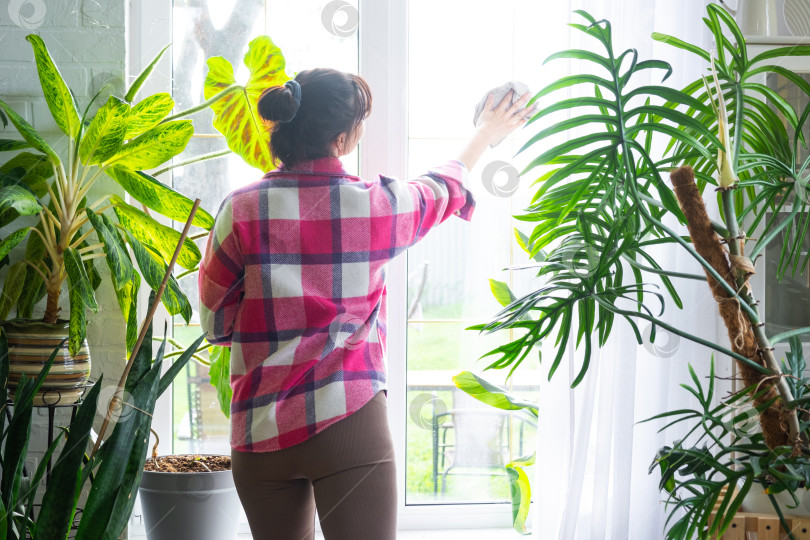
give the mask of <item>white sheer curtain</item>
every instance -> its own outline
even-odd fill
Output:
[[[630,326],[617,318],[608,344],[594,354],[588,376],[574,391],[569,388],[581,365],[581,354],[570,353],[556,375],[541,391],[538,463],[533,484],[534,510],[532,524],[535,538],[569,540],[579,539],[644,540],[663,538],[666,513],[658,487],[659,474],[647,471],[658,449],[679,437],[674,430],[656,433],[662,424],[636,423],[666,410],[694,405],[678,384],[689,379],[687,364],[691,363],[702,378],[708,373],[711,350],[672,336],[658,336],[658,349],[638,346]],[[701,20],[705,13],[705,0],[622,0],[570,0],[566,14],[575,9],[585,9],[597,19],[607,18],[612,23],[615,49],[637,48],[641,59],[654,58],[669,60],[675,72],[664,84],[680,88],[697,77],[702,67],[694,56],[650,39],[653,31],[668,33],[711,50],[711,38]],[[678,279],[676,285],[685,305],[681,311],[669,300],[664,319],[703,338],[725,340],[725,329],[718,327],[717,309],[705,283]],[[680,248],[660,249],[654,256],[663,267],[696,273],[703,272]],[[662,71],[646,71],[644,84],[660,84]],[[730,359],[718,357],[718,372],[729,373]],[[571,31],[571,48],[584,46],[579,32]],[[550,343],[543,358],[553,357]],[[579,64],[571,63],[569,69],[575,73]],[[560,50],[567,44],[554,44]]]

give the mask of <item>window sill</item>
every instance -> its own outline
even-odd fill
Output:
[[[516,534],[513,529],[507,529],[500,528],[496,529],[469,529],[425,530],[415,530],[399,531],[397,536],[399,540],[419,540],[423,539],[438,540],[514,540]],[[132,534],[129,537],[130,540],[145,540],[145,536],[141,526],[138,530],[132,530]],[[238,540],[248,540],[253,537],[249,534],[238,534]],[[324,540],[323,534],[318,531],[315,535],[315,540]]]

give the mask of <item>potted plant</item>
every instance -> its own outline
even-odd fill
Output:
[[[0,462],[2,477],[0,484],[0,536],[14,540],[65,538],[70,530],[75,529],[75,539],[117,539],[126,527],[135,501],[135,494],[140,481],[156,401],[191,358],[204,336],[200,336],[192,346],[182,353],[163,374],[163,364],[166,339],[152,359],[152,318],[190,224],[190,219],[156,296],[152,295],[150,309],[116,392],[116,396],[126,391],[127,399],[119,405],[133,410],[117,423],[108,438],[101,437],[115,405],[112,401],[108,409],[99,399],[103,376],[90,388],[65,433],[65,440],[54,439],[33,475],[27,475],[24,466],[30,434],[35,396],[46,379],[61,348],[57,346],[35,379],[22,375],[16,392],[12,415],[5,411],[0,416]],[[9,363],[8,346],[4,331],[0,328],[0,393],[3,397],[3,406],[7,408]],[[41,509],[35,514],[33,510],[39,486],[47,467],[62,442],[62,447],[43,495]],[[88,458],[87,451],[92,441],[92,426],[97,413],[104,409],[108,411],[100,434]],[[89,481],[88,497],[79,517],[76,506]]]
[[[159,457],[156,444],[152,457],[147,463],[139,493],[143,510],[145,526],[149,540],[167,540],[183,536],[203,540],[218,540],[235,537],[241,508],[231,473],[229,456],[172,455]],[[232,64],[222,56],[207,59],[208,71],[204,84],[204,94],[209,101],[235,87],[241,90],[227,95],[210,104],[214,114],[214,125],[226,138],[229,148],[251,165],[264,172],[275,168],[269,148],[269,130],[261,123],[256,123],[258,99],[265,88],[285,83],[289,79],[284,70],[286,61],[279,48],[265,35],[251,41],[244,57],[249,79],[242,85],[237,85]],[[230,365],[230,348],[208,345],[210,383],[215,387],[222,411],[229,417],[231,393],[229,377]]]
[[[780,273],[806,271],[808,260],[802,249],[810,216],[806,177],[808,162],[798,156],[810,108],[798,111],[755,77],[775,73],[794,83],[802,94],[810,96],[810,84],[773,60],[787,55],[810,55],[810,46],[779,48],[751,57],[735,20],[720,6],[709,4],[705,21],[715,40],[716,60],[709,52],[671,36],[653,34],[654,38],[692,53],[705,64],[705,76],[681,90],[661,85],[638,85],[634,76],[644,69],[662,70],[664,82],[672,68],[663,61],[640,59],[637,50],[613,51],[610,23],[578,10],[584,22],[570,26],[588,36],[598,49],[561,51],[548,59],[576,59],[594,69],[557,80],[535,95],[535,100],[562,88],[577,87],[589,95],[561,100],[537,112],[530,122],[547,124],[520,151],[530,152],[552,135],[571,133],[570,139],[539,151],[524,172],[545,166],[531,205],[519,219],[535,224],[531,235],[518,235],[520,245],[534,261],[541,287],[517,297],[501,283],[495,293],[506,307],[490,322],[473,328],[485,332],[513,329],[517,338],[487,354],[497,357],[488,368],[514,370],[542,340],[556,338],[558,351],[548,367],[553,375],[568,347],[584,348],[583,360],[573,385],[580,383],[588,369],[593,347],[604,345],[615,323],[629,324],[642,344],[638,322],[651,323],[651,341],[659,327],[734,359],[745,388],[717,410],[710,407],[715,375],[705,390],[695,376],[692,391],[702,408],[661,415],[689,423],[691,436],[662,450],[655,463],[663,471],[661,486],[672,504],[667,537],[682,539],[722,535],[752,485],[759,484],[770,495],[784,490],[795,495],[810,479],[807,457],[810,424],[801,406],[808,399],[798,336],[810,332],[807,327],[767,336],[748,280],[758,257],[776,238],[781,238]],[[662,320],[660,314],[669,302],[683,308],[676,284],[679,279],[707,281],[730,335],[727,344],[698,337]],[[661,267],[649,251],[653,245],[684,251],[702,266],[705,275],[692,275]],[[708,219],[704,201],[708,187],[717,190],[722,222]],[[496,390],[481,391],[481,381],[463,377],[456,384],[484,397]],[[791,352],[783,362],[775,357],[773,344],[790,340]],[[664,223],[669,216],[690,229],[686,239]],[[759,427],[757,433],[737,428],[754,411]],[[565,110],[572,112],[569,119],[551,124],[547,116]],[[651,283],[654,276],[664,285],[661,293]],[[684,166],[671,174],[675,192],[667,182],[671,168]],[[769,497],[778,516],[783,517],[777,500]]]
[[[90,366],[86,342],[86,309],[98,310],[95,291],[103,280],[95,266],[96,259],[105,258],[127,330],[127,350],[131,350],[137,333],[137,298],[142,276],[152,289],[156,289],[180,233],[150,216],[148,209],[174,220],[185,220],[193,202],[143,171],[161,166],[183,151],[194,130],[190,120],[180,119],[201,107],[170,115],[175,104],[169,94],[158,93],[134,102],[139,90],[166,49],[155,58],[122,97],[112,95],[100,106],[96,103],[102,91],[80,109],[39,35],[29,35],[44,96],[55,122],[68,142],[63,156],[23,118],[0,99],[0,108],[24,140],[0,140],[0,150],[27,150],[17,154],[0,167],[0,225],[7,226],[22,216],[24,225],[7,235],[0,245],[0,257],[6,257],[14,247],[28,237],[23,255],[12,254],[0,304],[0,321],[16,309],[17,318],[4,324],[10,344],[12,385],[23,374],[35,375],[55,344],[69,337],[55,367],[34,400],[40,402],[54,397],[76,401],[89,374]],[[170,314],[182,316],[188,322],[192,308],[173,276],[162,301]],[[144,207],[142,211],[111,192],[94,196],[93,187],[105,174],[114,179],[123,190]],[[195,269],[201,256],[192,239],[185,240],[177,264],[189,270]],[[208,230],[213,224],[212,216],[200,209],[193,224]],[[69,317],[60,318],[60,296],[68,282]],[[33,319],[35,304],[46,297],[44,316]],[[202,106],[206,106],[238,89],[231,87]]]

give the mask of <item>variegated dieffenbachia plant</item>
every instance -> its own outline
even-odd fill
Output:
[[[127,349],[133,346],[137,336],[136,300],[142,279],[157,290],[181,233],[151,216],[149,210],[184,223],[193,204],[190,199],[155,178],[173,167],[224,155],[229,151],[197,156],[172,166],[166,164],[184,151],[195,129],[186,117],[210,106],[216,112],[216,126],[225,136],[231,149],[252,165],[267,171],[272,167],[267,131],[257,120],[256,103],[261,89],[287,81],[282,55],[266,35],[252,40],[245,61],[251,73],[247,85],[237,84],[232,74],[212,70],[206,82],[205,103],[171,115],[175,103],[169,93],[159,93],[136,100],[136,96],[167,48],[162,49],[122,97],[112,95],[91,116],[89,112],[100,98],[101,91],[86,104],[79,104],[54,63],[42,38],[29,35],[45,100],[59,131],[58,139],[50,140],[39,133],[19,114],[0,98],[0,119],[12,123],[24,140],[0,138],[0,151],[20,151],[0,167],[0,227],[8,226],[22,215],[34,217],[0,240],[0,260],[28,237],[23,255],[11,261],[0,299],[0,319],[7,319],[14,309],[19,318],[32,318],[36,303],[47,296],[44,322],[55,322],[60,316],[59,300],[66,281],[70,304],[70,350],[75,353],[86,336],[86,309],[98,310],[95,291],[102,281],[93,261],[105,258],[122,313],[127,323]],[[173,276],[161,300],[169,313],[190,321],[192,307]],[[115,180],[142,209],[116,195],[104,194],[90,201],[91,189],[105,174]],[[196,270],[202,255],[192,239],[186,240],[176,263],[189,272]],[[214,224],[211,214],[200,208],[192,224],[208,231]],[[209,65],[223,68],[227,63],[223,58],[210,58]],[[57,140],[68,142],[62,154],[55,150]],[[234,113],[222,115],[224,108]]]

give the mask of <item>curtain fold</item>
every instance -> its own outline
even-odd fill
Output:
[[[664,423],[637,423],[667,410],[694,405],[679,384],[689,380],[688,365],[692,365],[701,378],[708,375],[712,350],[660,332],[655,345],[639,346],[629,325],[617,317],[607,346],[594,352],[587,377],[574,389],[569,388],[581,365],[581,351],[569,351],[553,379],[544,382],[540,394],[540,413],[537,463],[533,485],[532,533],[536,539],[649,540],[664,537],[666,510],[658,491],[658,472],[647,473],[658,449],[678,438],[677,430],[657,431]],[[637,48],[640,60],[654,58],[669,61],[674,71],[664,84],[679,89],[700,76],[703,66],[696,56],[652,40],[652,31],[670,34],[712,50],[711,38],[701,20],[705,11],[706,0],[622,0],[569,1],[569,12],[584,8],[597,19],[608,19],[612,22],[615,49]],[[709,340],[728,340],[720,331],[716,305],[704,282],[679,280],[674,283],[685,304],[681,311],[669,299],[663,319],[674,325]],[[662,247],[652,254],[664,268],[702,274],[700,267],[679,247]],[[639,84],[660,84],[664,72],[647,70],[635,80]],[[576,48],[593,46],[572,30],[568,47]],[[731,375],[731,360],[718,357],[717,370],[720,375]],[[553,342],[544,346],[543,358],[554,358]],[[569,63],[569,74],[583,68],[577,63]],[[669,222],[680,233],[687,234],[685,229]],[[566,44],[556,44],[558,49],[566,48]]]

